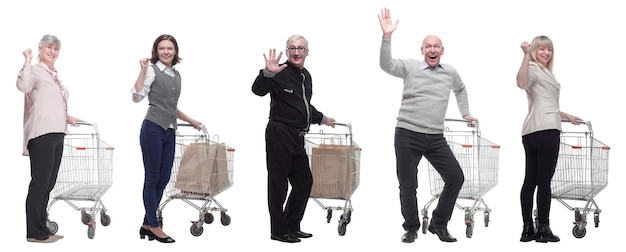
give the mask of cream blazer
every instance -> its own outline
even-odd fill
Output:
[[[520,88],[526,90],[528,105],[528,113],[524,121],[522,129],[522,136],[535,132],[544,130],[553,129],[561,130],[561,120],[559,104],[560,89],[560,85],[553,75],[549,70],[542,67],[537,63],[531,61],[529,64],[529,80],[526,86]]]

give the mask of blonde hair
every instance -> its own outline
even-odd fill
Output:
[[[534,38],[531,43],[531,47],[530,48],[532,61],[537,62],[539,62],[536,56],[536,51],[540,49],[539,48],[543,46],[548,48],[552,51],[552,55],[550,59],[545,67],[550,71],[552,72],[553,67],[554,55],[554,50],[553,43],[549,37],[542,35],[541,35]],[[543,64],[538,64],[543,67],[544,67]]]

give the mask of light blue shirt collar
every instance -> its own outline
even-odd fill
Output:
[[[435,68],[431,68],[426,62],[427,61],[422,61],[421,64],[422,70],[424,70],[429,69],[434,70],[438,68],[444,69],[442,65],[440,64],[438,64]]]

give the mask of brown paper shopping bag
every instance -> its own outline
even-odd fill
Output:
[[[226,148],[223,144],[211,144],[209,147],[209,153],[215,153],[214,160],[214,164],[211,171],[209,182],[210,182],[209,191],[208,193],[214,195],[224,190],[232,184],[230,180]]]
[[[194,143],[187,145],[184,149],[179,166],[178,172],[176,176],[175,187],[184,192],[204,194],[217,194],[230,185],[230,181],[228,171],[226,152],[225,146],[221,144],[209,144],[205,143]]]
[[[311,169],[313,176],[313,185],[310,197],[317,198],[340,199],[347,199],[353,193],[356,188],[356,176],[354,164],[350,150],[350,146],[337,144],[322,144],[312,148],[311,157]]]

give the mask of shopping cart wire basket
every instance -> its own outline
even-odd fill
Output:
[[[339,219],[338,230],[338,234],[341,236],[345,235],[347,226],[350,222],[353,209],[351,199],[352,195],[359,186],[360,174],[360,163],[361,149],[357,143],[353,140],[351,124],[335,123],[337,127],[334,129],[330,128],[326,130],[312,131],[305,136],[305,146],[309,159],[311,170],[313,177],[313,183],[310,198],[314,200],[321,208],[327,211],[326,219],[329,224],[334,210],[343,211]],[[338,206],[330,206],[321,201],[340,201],[343,203]]]
[[[232,218],[226,213],[227,209],[220,204],[215,197],[233,185],[233,167],[234,149],[220,142],[217,135],[209,136],[206,127],[202,124],[200,132],[188,124],[178,124],[178,129],[176,135],[176,142],[175,157],[171,175],[166,191],[167,198],[160,205],[156,215],[163,226],[163,210],[169,202],[179,199],[199,211],[199,219],[191,221],[190,233],[194,236],[199,236],[204,232],[203,224],[211,224],[214,220],[213,211],[220,212],[220,220],[223,226],[229,226]]]
[[[48,212],[57,201],[62,201],[81,213],[81,222],[88,226],[88,238],[93,239],[95,235],[96,223],[94,217],[99,213],[100,221],[103,226],[107,226],[112,222],[101,199],[112,185],[113,179],[113,152],[114,148],[101,139],[96,123],[79,122],[77,127],[69,126],[69,132],[65,137],[62,157],[56,183],[50,194],[52,199],[48,205]],[[59,227],[57,222],[48,219],[47,225],[52,235],[57,232]],[[80,207],[75,202],[93,202],[91,206]]]
[[[591,122],[587,121],[579,121],[577,125],[573,125],[568,121],[564,120],[562,123],[562,129],[560,137],[560,146],[556,169],[551,182],[551,188],[552,198],[555,199],[571,211],[574,211],[574,226],[572,230],[574,237],[581,238],[586,235],[587,216],[590,212],[594,212],[594,222],[596,229],[599,225],[599,215],[601,210],[596,203],[595,198],[608,184],[608,160],[610,147],[605,144],[594,137]],[[571,201],[578,201],[584,204],[578,208],[567,203]]]
[[[490,220],[490,213],[492,209],[488,207],[483,197],[487,193],[498,184],[499,154],[500,145],[496,144],[489,140],[481,136],[481,131],[477,122],[455,119],[445,119],[446,126],[444,131],[444,135],[448,144],[462,169],[465,180],[457,198],[456,207],[464,211],[464,219],[466,227],[466,237],[470,239],[473,235],[474,223],[474,216],[476,212],[483,211],[484,215],[484,224],[487,228]],[[425,205],[422,211],[423,219],[422,228],[422,232],[426,233],[429,224],[428,209],[433,202],[439,198],[444,186],[443,179],[429,161],[428,163],[429,176],[431,195],[434,195]],[[465,206],[460,204],[460,201],[471,202]]]

